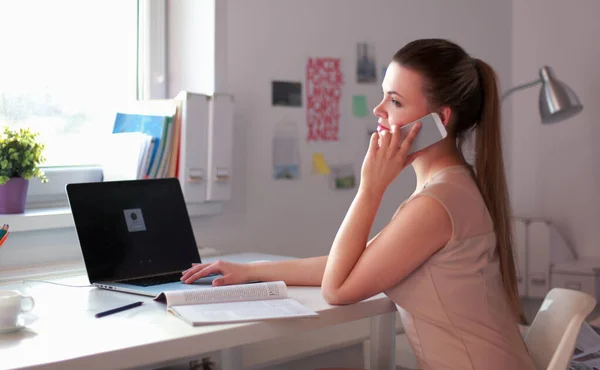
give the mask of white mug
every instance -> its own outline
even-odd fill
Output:
[[[19,291],[13,290],[0,290],[0,330],[13,328],[17,327],[20,313],[32,310],[34,307],[34,299],[30,296],[22,295]],[[28,303],[24,306],[25,301]]]

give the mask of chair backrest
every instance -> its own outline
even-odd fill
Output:
[[[596,304],[596,299],[588,294],[573,290],[558,288],[554,288],[548,292],[525,337],[525,343],[536,366],[540,370],[566,370],[574,352],[576,341],[582,324],[585,319],[592,311]]]

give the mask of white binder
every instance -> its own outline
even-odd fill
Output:
[[[207,189],[207,171],[208,157],[207,159],[209,106],[210,96],[186,91],[182,91],[174,98],[179,101],[181,106],[181,129],[179,163],[179,170],[178,176],[186,202],[189,203],[201,203],[206,201]]]
[[[527,291],[529,297],[538,298],[544,298],[551,286],[551,268],[555,264],[573,261],[576,259],[576,255],[571,247],[559,232],[555,225],[545,220],[533,220],[528,224],[527,231],[527,273],[528,277],[527,282]]]
[[[527,262],[528,268],[528,297],[543,298],[548,293],[550,284],[550,266],[551,262],[550,253],[550,235],[548,226],[545,221],[532,221],[528,226],[528,247],[530,254]]]
[[[232,174],[233,158],[233,96],[225,94],[216,94],[210,99],[209,106],[208,135],[208,165],[207,190],[206,201],[222,201],[231,199]]]

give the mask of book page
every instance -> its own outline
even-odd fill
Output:
[[[194,326],[206,324],[228,323],[300,317],[318,317],[317,313],[305,307],[298,302],[292,299],[278,299],[274,300],[262,300],[247,302],[238,302],[218,303],[203,305],[190,305],[170,307],[169,310],[186,322]]]
[[[589,354],[598,350],[600,346],[600,336],[587,322],[583,322],[575,345],[574,358],[575,358]]]
[[[203,304],[225,302],[234,302],[260,300],[287,298],[287,287],[283,281],[269,282],[225,286],[166,292],[164,294],[168,305],[170,306]]]
[[[568,369],[583,370],[600,369],[600,336],[592,326],[586,322],[583,322],[576,343],[573,356]]]

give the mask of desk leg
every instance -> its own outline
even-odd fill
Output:
[[[388,313],[373,317],[370,320],[370,370],[392,370],[396,369],[395,348],[396,329],[395,324],[395,312]]]
[[[221,355],[221,370],[240,370],[244,368],[243,363],[243,355],[242,346],[235,347],[226,349],[220,351]]]

